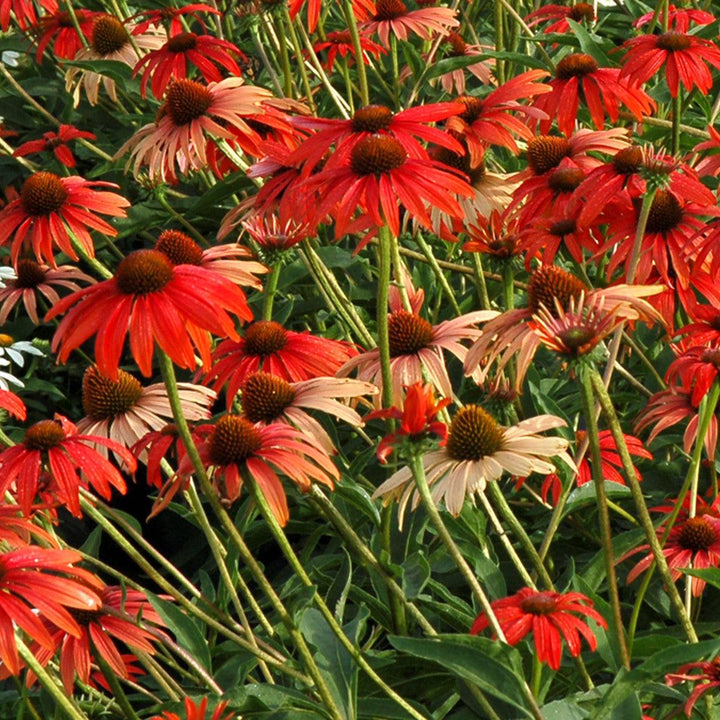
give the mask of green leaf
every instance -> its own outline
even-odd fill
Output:
[[[582,507],[596,504],[596,497],[595,482],[591,480],[587,483],[573,490],[570,495],[563,513],[563,517],[573,512]],[[606,482],[605,485],[607,496],[612,499],[625,497],[631,494],[630,489],[623,485],[613,482]]]
[[[449,57],[435,62],[427,71],[424,77],[425,80],[429,80],[465,67],[481,62],[481,56],[465,56]]]
[[[132,79],[132,68],[123,62],[115,60],[98,60],[76,61],[65,60],[64,64],[71,67],[75,67],[109,77],[115,81],[123,85]]]
[[[583,25],[569,18],[567,20],[575,35],[578,39],[582,52],[594,58],[600,67],[612,67],[613,64],[608,57],[595,38],[591,37]]]
[[[548,70],[546,62],[523,53],[504,51],[486,51],[480,56],[476,56],[475,60],[486,58],[486,57],[510,61],[524,67],[539,69]]]
[[[146,591],[147,596],[153,607],[158,613],[171,631],[175,634],[178,644],[186,650],[208,671],[212,671],[212,662],[208,643],[193,621],[178,607],[150,592]]]
[[[415,552],[407,558],[402,565],[403,569],[402,585],[405,594],[408,599],[414,599],[421,593],[430,578],[430,566],[426,558],[422,552]]]
[[[456,677],[474,684],[484,692],[500,699],[518,709],[527,717],[533,716],[522,699],[524,695],[524,676],[520,654],[517,650],[484,637],[467,635],[440,635],[431,639],[424,639],[390,636],[389,640],[396,649],[414,656],[435,662]]]

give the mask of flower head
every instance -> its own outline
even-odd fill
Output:
[[[555,416],[544,415],[529,419],[509,427],[500,426],[491,415],[477,405],[466,405],[454,415],[441,449],[422,454],[422,461],[434,502],[444,501],[447,511],[455,516],[459,515],[466,499],[484,491],[487,483],[498,480],[504,472],[525,476],[533,472],[547,474],[555,472],[555,467],[549,460],[555,456],[574,469],[574,463],[567,453],[568,441],[559,437],[545,437],[537,433],[566,425],[565,421]],[[408,503],[412,500],[412,510],[416,508],[420,500],[410,467],[404,467],[379,486],[372,498],[383,497],[384,505],[395,499],[399,502],[398,517],[401,527]]]
[[[242,73],[236,59],[246,61],[245,54],[231,42],[209,35],[198,35],[192,32],[183,32],[172,35],[162,47],[151,51],[137,62],[133,70],[133,77],[142,71],[141,86],[141,96],[145,96],[149,80],[152,93],[158,99],[162,98],[169,83],[174,79],[186,79],[188,75],[188,65],[191,64],[197,67],[205,82],[218,82],[223,78],[219,67],[223,68],[231,75],[239,77]]]
[[[28,141],[21,145],[13,152],[13,156],[19,157],[50,150],[60,162],[67,167],[74,168],[76,164],[75,159],[67,144],[72,140],[81,139],[97,139],[93,133],[80,130],[71,125],[61,124],[57,132],[51,131],[44,133],[42,139]]]
[[[53,352],[58,351],[58,361],[65,362],[72,351],[95,334],[95,360],[101,373],[115,379],[126,336],[130,334],[130,350],[143,375],[151,376],[155,341],[178,366],[193,369],[197,366],[193,345],[197,349],[205,365],[210,365],[210,344],[208,332],[224,337],[237,338],[234,322],[228,313],[233,313],[243,320],[252,319],[243,291],[227,279],[198,266],[185,264],[174,266],[165,254],[157,250],[139,250],[129,254],[119,265],[114,277],[68,296],[55,304],[47,316],[48,320],[70,310],[59,325],[52,342]]]
[[[665,679],[666,685],[673,686],[682,682],[692,682],[696,684],[684,706],[685,713],[688,718],[692,715],[694,706],[699,699],[706,693],[720,687],[720,655],[709,661],[694,662],[682,665],[677,671],[666,675]]]
[[[713,84],[713,77],[708,65],[720,70],[720,50],[714,42],[677,30],[669,30],[658,35],[644,35],[626,40],[622,47],[627,51],[622,61],[621,77],[626,77],[639,84],[644,83],[654,75],[664,66],[666,80],[671,96],[677,97],[680,82],[688,93],[695,87],[705,96],[711,89]]]
[[[432,38],[434,34],[445,34],[459,25],[455,11],[449,8],[439,7],[431,7],[410,11],[402,0],[375,0],[375,12],[371,19],[361,24],[360,29],[368,34],[377,32],[380,41],[385,47],[389,47],[389,36],[391,32],[398,40],[407,40],[409,32],[415,34],[426,40]]]
[[[581,651],[581,637],[585,639],[593,652],[597,646],[595,635],[584,618],[590,618],[603,628],[607,628],[607,624],[603,617],[594,609],[592,600],[578,592],[561,593],[550,591],[537,591],[530,588],[523,588],[514,595],[490,603],[509,645],[516,645],[532,631],[538,660],[548,664],[551,669],[559,671],[561,660],[563,639],[573,657],[579,656]],[[488,627],[488,619],[484,613],[478,616],[471,629],[471,634],[476,634]]]
[[[189,698],[185,698],[184,704],[185,712],[182,717],[174,712],[169,711],[165,711],[160,715],[153,716],[150,720],[206,720],[206,713],[208,702],[208,698],[203,698],[199,704],[197,704]],[[225,700],[217,703],[211,717],[207,718],[207,720],[230,720],[234,716],[233,712],[224,713],[228,704]]]
[[[278,477],[278,472],[288,477],[303,491],[308,491],[315,480],[333,489],[335,480],[339,480],[339,472],[325,451],[297,430],[285,424],[275,423],[262,427],[254,425],[247,417],[236,415],[224,415],[213,425],[200,426],[194,431],[198,441],[198,451],[205,466],[210,470],[215,488],[221,497],[228,502],[234,502],[240,496],[244,473],[248,473],[259,486],[279,523],[284,526],[289,518],[286,494]],[[194,473],[192,465],[186,455],[178,469],[179,478]]]
[[[43,620],[49,621],[56,627],[78,638],[82,632],[71,611],[93,612],[101,607],[101,600],[98,593],[103,584],[90,573],[73,565],[83,560],[80,553],[70,550],[49,549],[31,546],[0,553],[0,658],[5,668],[12,674],[17,675],[22,667],[15,641],[15,626],[19,627],[44,648],[51,652],[55,650],[55,643]]]
[[[380,462],[384,463],[400,441],[406,438],[413,442],[421,441],[431,435],[435,435],[444,441],[447,436],[447,426],[437,419],[438,414],[451,403],[451,399],[436,400],[433,386],[419,381],[409,385],[406,389],[406,395],[402,408],[394,407],[383,409],[375,410],[365,416],[366,420],[378,418],[391,418],[400,421],[400,427],[383,438],[378,446],[376,454]]]
[[[147,165],[151,179],[174,179],[178,172],[182,173],[203,168],[208,164],[208,144],[212,141],[205,136],[235,140],[241,135],[256,145],[260,138],[245,120],[250,116],[262,112],[261,103],[271,97],[270,91],[257,87],[244,85],[241,78],[229,77],[217,82],[211,82],[206,86],[193,80],[180,79],[170,84],[165,94],[165,99],[155,122],[144,126],[117,152],[121,155],[130,150],[129,162],[133,164],[133,173],[137,175],[142,165]]]
[[[163,626],[164,622],[142,592],[117,586],[106,586],[100,592],[101,605],[93,609],[70,609],[70,613],[80,629],[79,636],[49,623],[45,623],[55,646],[52,652],[37,643],[30,649],[44,667],[55,654],[55,647],[60,649],[60,674],[66,693],[72,694],[76,676],[79,682],[89,684],[91,676],[91,663],[95,657],[100,656],[118,677],[126,679],[130,676],[131,664],[136,658],[132,655],[122,655],[116,644],[118,641],[133,650],[151,654],[155,652],[154,643],[162,636],[157,629],[148,630],[148,625]]]
[[[666,558],[673,580],[679,579],[682,575],[681,570],[691,568],[702,569],[720,566],[720,518],[707,513],[705,514],[676,520],[663,547],[663,554]],[[654,562],[654,555],[650,552],[635,565],[628,574],[627,582],[632,582]],[[692,596],[699,597],[705,588],[706,581],[698,577],[691,577]],[[650,550],[650,546],[645,544],[620,557],[621,561],[637,553]],[[662,525],[655,530],[659,539],[664,536],[666,527]]]
[[[50,172],[40,171],[25,180],[19,197],[0,210],[0,246],[11,242],[11,257],[13,265],[17,266],[21,253],[27,245],[31,248],[38,262],[45,262],[57,268],[52,248],[56,247],[74,260],[80,259],[71,242],[71,235],[78,240],[87,254],[94,258],[94,245],[89,229],[97,230],[108,236],[117,236],[117,230],[100,218],[99,214],[115,217],[126,217],[126,209],[130,204],[125,198],[113,192],[101,191],[95,188],[118,188],[114,183],[86,180],[78,176],[60,177]]]
[[[304,380],[316,377],[334,375],[347,360],[358,353],[349,343],[312,335],[308,332],[298,332],[287,330],[276,321],[256,321],[247,327],[242,338],[236,341],[230,340],[220,343],[213,354],[213,362],[204,380],[218,392],[227,381],[228,385],[226,389],[228,397],[235,397],[245,377],[260,370],[282,378],[289,382]]]
[[[547,23],[551,23],[544,27],[543,32],[547,34],[554,33],[564,33],[570,30],[569,21],[594,23],[596,19],[595,11],[592,3],[576,2],[568,6],[552,4],[542,6],[530,13],[525,19],[529,27]]]
[[[93,445],[103,445],[113,451],[131,473],[136,470],[136,461],[130,452],[115,441],[106,438],[78,433],[76,426],[63,416],[57,414],[54,420],[41,420],[26,430],[23,441],[2,451],[0,455],[0,464],[3,474],[0,484],[0,492],[11,491],[26,516],[30,513],[33,502],[41,487],[41,483],[48,484],[51,491],[73,515],[80,517],[79,488],[91,487],[106,499],[111,499],[111,486],[123,494],[126,490],[126,483],[121,473],[102,455],[93,449]]]
[[[656,104],[636,83],[620,76],[620,70],[616,68],[600,68],[592,56],[582,53],[575,53],[564,56],[557,65],[554,78],[549,82],[552,92],[535,97],[533,106],[544,111],[547,117],[540,121],[540,130],[547,134],[554,118],[560,131],[568,137],[573,132],[581,99],[587,104],[592,122],[596,129],[604,129],[606,115],[613,124],[618,121],[621,104],[625,106],[639,122],[654,111]]]
[[[350,65],[350,57],[355,58],[355,50],[349,29],[342,31],[332,31],[327,33],[325,39],[317,42],[313,45],[313,49],[318,55],[327,50],[327,57],[324,63],[328,73],[332,72],[336,57],[347,58]],[[388,53],[383,47],[369,39],[365,34],[360,34],[360,44],[362,52],[362,62],[368,65],[371,55],[377,58],[381,54]]]
[[[53,305],[61,298],[54,287],[59,287],[73,291],[80,291],[81,284],[94,284],[95,280],[72,265],[64,265],[54,268],[41,264],[29,259],[22,259],[17,262],[15,277],[4,281],[4,287],[0,289],[0,325],[5,323],[9,315],[21,299],[26,312],[34,324],[39,325],[41,321],[38,315],[38,296],[42,296]]]
[[[103,13],[75,7],[74,12],[81,35],[79,35],[68,10],[60,10],[57,6],[40,17],[34,29],[38,35],[37,40],[36,60],[39,64],[45,51],[52,43],[53,54],[58,58],[72,60],[84,46],[84,42],[88,44],[91,39],[94,20]]]

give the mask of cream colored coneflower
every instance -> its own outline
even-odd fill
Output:
[[[154,27],[142,33],[134,34],[132,26],[124,24],[115,16],[101,13],[93,22],[89,46],[79,50],[75,56],[74,61],[92,62],[109,60],[121,62],[133,68],[141,58],[137,51],[158,50],[167,40],[165,31],[161,28]],[[81,89],[84,88],[89,104],[94,105],[98,104],[100,82],[113,103],[117,101],[115,82],[110,76],[101,74],[75,66],[68,69],[66,77],[66,92],[72,91],[74,107],[79,106]]]
[[[117,379],[113,380],[101,374],[95,366],[90,366],[85,372],[83,379],[83,405],[86,416],[77,422],[78,431],[83,434],[103,437],[116,441],[129,449],[149,432],[161,429],[174,417],[164,384],[158,383],[144,387],[135,377],[119,369]],[[190,422],[208,419],[211,415],[210,408],[217,395],[209,388],[189,383],[177,383],[184,416]],[[107,457],[107,448],[97,445],[96,450]],[[139,458],[144,461],[145,452]]]
[[[544,437],[537,433],[566,425],[563,419],[550,415],[543,415],[528,419],[509,427],[503,427],[488,413],[477,405],[465,405],[454,417],[448,430],[447,438],[439,449],[423,455],[422,461],[434,503],[444,502],[446,508],[454,517],[459,515],[466,499],[484,491],[488,482],[496,481],[506,472],[512,475],[526,476],[533,472],[546,475],[557,471],[550,458],[556,458],[575,471],[574,462],[566,451],[569,441],[560,437]],[[382,497],[384,505],[397,499],[399,524],[401,528],[409,501],[413,511],[420,503],[420,496],[416,489],[411,468],[405,466],[377,488],[372,498]]]

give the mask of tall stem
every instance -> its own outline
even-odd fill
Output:
[[[342,720],[343,716],[336,703],[324,679],[304,638],[298,629],[292,617],[254,557],[213,489],[183,413],[173,364],[165,352],[159,351],[159,362],[179,436],[183,442],[201,486],[215,514],[248,568],[280,617],[298,651],[323,703],[330,714],[336,720]]]
[[[267,281],[264,288],[263,309],[263,320],[267,321],[272,320],[272,315],[274,300],[277,291],[281,267],[280,261],[271,267],[271,271],[267,277]]]
[[[607,496],[603,474],[597,422],[595,411],[592,386],[588,372],[588,368],[583,367],[579,373],[581,382],[580,387],[592,461],[591,468],[595,488],[602,543],[611,608],[616,635],[622,663],[629,671],[630,667],[630,659],[622,616],[613,549]]]
[[[364,106],[370,104],[367,77],[362,46],[356,20],[353,9],[353,4],[352,0],[343,0],[343,7],[354,50],[360,95],[361,105]]]
[[[331,611],[319,594],[315,592],[313,596],[313,603],[320,612],[334,634],[358,665],[388,697],[393,700],[416,720],[427,720],[426,716],[420,713],[386,683],[367,662],[359,650],[349,639]],[[245,480],[262,515],[275,539],[294,572],[303,584],[308,587],[313,587],[314,583],[306,571],[304,566],[293,550],[282,528],[279,524],[261,488],[250,474],[246,474]]]
[[[620,423],[609,394],[598,372],[593,367],[589,374],[595,395],[599,401],[616,444],[622,462],[625,478],[631,492],[639,518],[670,600],[677,613],[684,631],[689,641],[696,644],[698,639],[690,618],[687,613],[682,599],[673,579],[642,493]]]
[[[390,281],[392,272],[392,244],[395,240],[387,226],[381,226],[379,230],[379,261],[376,315],[377,326],[378,348],[380,356],[381,373],[383,386],[382,399],[383,407],[388,408],[393,405],[393,385],[390,358],[388,309]]]

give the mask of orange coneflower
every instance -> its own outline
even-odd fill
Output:
[[[456,11],[449,8],[439,7],[428,7],[410,11],[402,0],[375,0],[374,14],[366,21],[360,24],[361,31],[371,34],[377,31],[380,41],[385,47],[389,47],[389,37],[391,32],[398,40],[407,40],[410,32],[424,39],[429,40],[436,34],[444,35],[449,31],[459,26],[459,21],[456,16]]]
[[[69,11],[62,11],[57,7],[40,17],[33,29],[38,35],[37,41],[36,60],[39,64],[46,49],[52,42],[52,50],[56,58],[72,60],[84,46],[83,38],[88,45],[92,37],[92,31],[94,20],[104,13],[80,8],[76,8],[74,12],[82,37],[78,33]]]
[[[25,180],[19,197],[0,210],[0,246],[11,240],[11,260],[15,266],[25,246],[30,246],[39,263],[46,262],[56,268],[53,245],[74,260],[80,259],[71,242],[71,234],[90,256],[94,258],[94,245],[89,229],[97,230],[108,236],[117,236],[117,230],[100,218],[98,214],[120,217],[126,217],[126,209],[130,204],[124,197],[112,192],[100,191],[95,188],[118,188],[116,184],[100,181],[88,181],[79,176],[61,177],[47,171],[39,171]]]
[[[208,332],[223,337],[238,338],[235,324],[229,312],[246,321],[253,319],[244,292],[232,282],[216,273],[194,265],[174,265],[165,254],[157,250],[139,250],[131,253],[119,264],[114,277],[68,296],[54,305],[45,318],[49,320],[69,310],[59,325],[52,342],[53,352],[58,351],[58,362],[65,362],[73,350],[95,334],[95,359],[100,372],[115,379],[126,337],[129,332],[131,352],[143,375],[149,377],[152,373],[154,342],[179,366],[194,369],[197,365],[193,347],[197,348],[204,364],[210,365],[210,343]]]
[[[189,698],[184,698],[185,712],[183,717],[171,711],[165,711],[160,715],[155,715],[149,720],[206,720],[206,713],[209,700],[205,697],[197,704]],[[207,720],[230,720],[236,714],[232,712],[224,713],[228,705],[227,701],[220,701],[216,705],[211,717]]]
[[[316,42],[312,47],[317,55],[327,50],[327,57],[324,62],[324,66],[331,74],[337,57],[348,58],[348,64],[355,55],[355,50],[349,30],[328,32],[324,40]],[[369,64],[371,54],[376,57],[387,52],[383,47],[369,39],[365,34],[360,34],[360,45],[362,53],[362,60],[364,64]]]
[[[61,124],[57,132],[51,131],[44,133],[42,139],[27,141],[14,150],[13,157],[21,157],[44,151],[51,151],[60,162],[67,167],[74,168],[76,164],[75,158],[67,145],[69,141],[77,139],[86,139],[95,140],[97,136],[90,132],[82,131],[71,125]]]
[[[228,385],[226,390],[228,397],[234,397],[247,376],[259,370],[282,378],[290,383],[322,376],[333,376],[346,361],[357,354],[357,350],[350,343],[312,335],[308,332],[298,332],[287,330],[277,322],[262,320],[249,325],[239,340],[228,340],[219,344],[213,355],[213,361],[204,380],[218,392],[227,381]]]
[[[244,473],[248,473],[258,484],[279,523],[284,526],[289,518],[287,499],[277,473],[287,476],[303,491],[309,490],[314,480],[332,488],[340,477],[339,472],[326,452],[302,433],[286,424],[275,423],[260,428],[243,416],[229,414],[220,417],[214,425],[202,425],[194,430],[200,458],[211,473],[215,489],[226,502],[234,502],[240,496]],[[178,482],[194,472],[190,459],[185,455],[178,469]]]
[[[103,445],[111,450],[131,473],[136,470],[136,461],[130,452],[115,441],[106,438],[78,433],[77,427],[63,416],[56,414],[55,420],[41,420],[27,429],[22,442],[0,452],[0,467],[3,472],[0,482],[0,492],[11,491],[23,511],[27,516],[40,489],[41,473],[44,483],[50,483],[50,492],[75,516],[81,516],[78,488],[90,486],[103,497],[109,500],[111,496],[111,486],[123,494],[126,490],[125,480],[119,470],[91,446]]]

